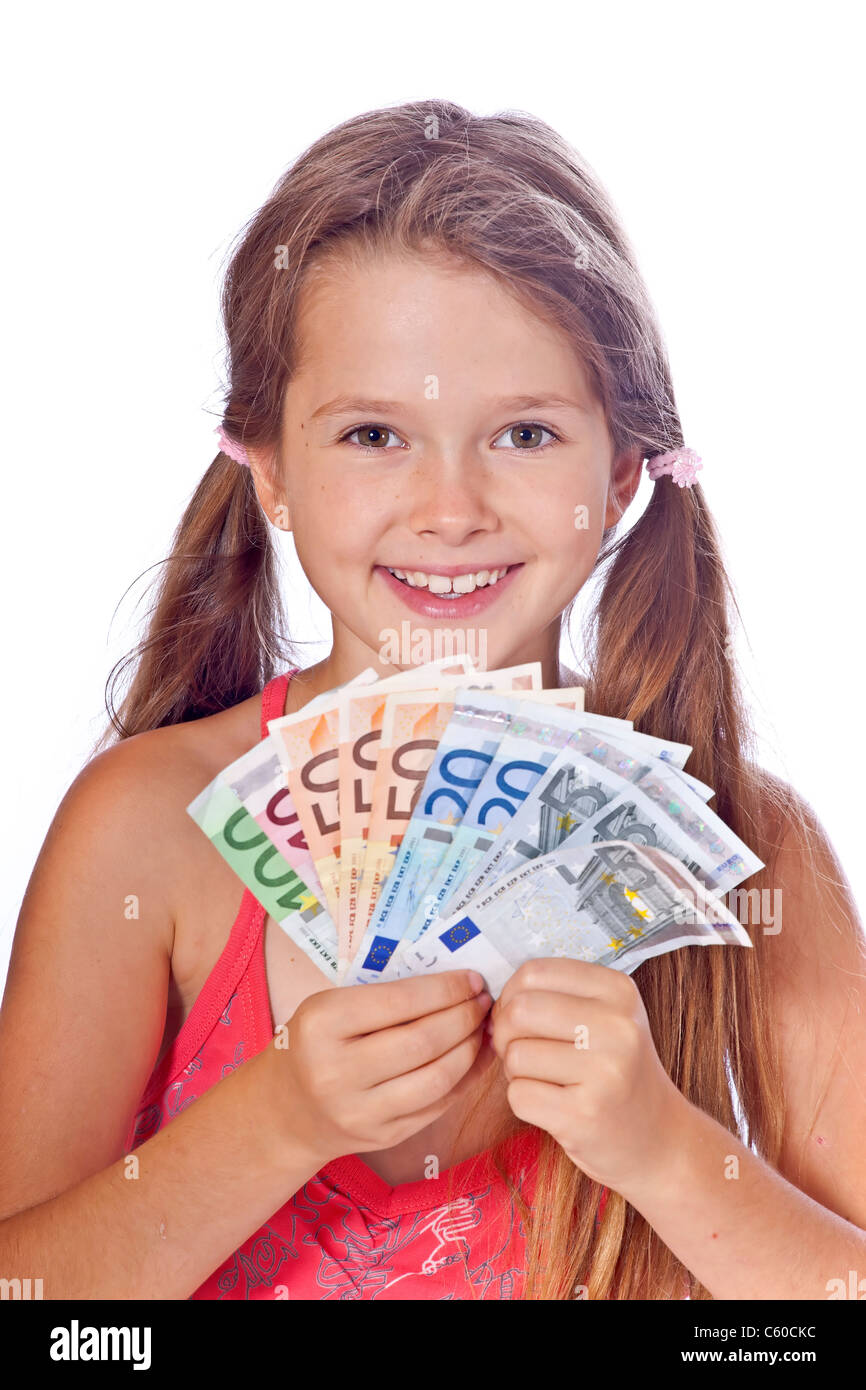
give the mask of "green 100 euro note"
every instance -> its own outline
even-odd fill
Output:
[[[323,906],[258,825],[233,790],[224,784],[218,776],[185,808],[248,889],[299,948],[335,983],[337,978],[337,935],[335,923]]]

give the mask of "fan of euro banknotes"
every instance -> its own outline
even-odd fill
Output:
[[[539,662],[483,672],[465,655],[432,662],[382,680],[373,669],[309,702],[298,712],[269,721],[269,736],[223,770],[186,809],[273,919],[334,984],[344,986],[398,979],[427,971],[478,969],[495,999],[512,973],[531,957],[557,956],[597,962],[630,974],[643,960],[687,945],[752,944],[722,897],[764,865],[707,805],[714,792],[683,770],[691,748],[634,730],[632,722],[587,712],[582,687],[543,690]]]

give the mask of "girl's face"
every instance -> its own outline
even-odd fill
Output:
[[[327,275],[307,282],[300,313],[301,366],[286,389],[275,486],[252,456],[261,499],[271,518],[293,531],[299,560],[313,587],[333,614],[332,677],[347,678],[363,665],[388,662],[401,667],[466,650],[489,668],[538,659],[545,662],[545,683],[557,684],[560,615],[593,570],[604,528],[614,523],[637,487],[642,460],[633,453],[615,461],[604,417],[576,354],[562,332],[526,309],[489,276],[458,263],[419,257],[383,259],[360,267],[330,263]]]

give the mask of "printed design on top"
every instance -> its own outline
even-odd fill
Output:
[[[249,1299],[251,1289],[273,1286],[278,1272],[289,1257],[298,1259],[294,1238],[295,1217],[292,1217],[291,1238],[289,1242],[267,1222],[246,1244],[234,1252],[215,1275],[220,1300],[230,1297]],[[240,1285],[243,1290],[242,1294],[236,1291]]]
[[[213,1045],[213,1033],[202,1044],[198,1052],[175,1080],[170,1081],[160,1097],[143,1108],[136,1114],[131,1149],[135,1149],[156,1134],[167,1119],[173,1118],[197,1098],[198,1091],[184,1091],[192,1076],[203,1069],[202,1053],[206,1048]],[[221,1047],[234,1041],[234,1057],[221,1065],[220,1080],[242,1064],[245,1059],[246,1040],[222,1035],[219,1040]],[[237,989],[231,996],[217,1022],[237,1034],[240,1025],[231,1015],[232,1007],[238,995]]]
[[[212,1277],[219,1299],[262,1297],[262,1289],[273,1289],[275,1298],[287,1292],[282,1266],[290,1259],[314,1265],[304,1283],[314,1282],[322,1301],[374,1299],[383,1295],[404,1299],[435,1298],[437,1288],[448,1287],[441,1299],[460,1297],[456,1289],[466,1284],[468,1297],[512,1300],[522,1266],[507,1262],[516,1237],[521,1244],[526,1240],[523,1224],[510,1197],[506,1230],[498,1229],[499,1223],[487,1223],[488,1236],[496,1226],[495,1248],[472,1261],[471,1233],[481,1228],[487,1217],[485,1206],[501,1207],[501,1195],[488,1186],[475,1195],[464,1195],[434,1209],[391,1218],[375,1216],[368,1208],[356,1206],[344,1193],[319,1177],[310,1180],[278,1214],[230,1257]],[[285,1234],[281,1235],[273,1228],[278,1224]]]

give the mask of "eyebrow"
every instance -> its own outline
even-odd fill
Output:
[[[348,413],[390,414],[406,409],[404,402],[370,398],[363,398],[341,395],[317,408],[311,415],[311,419]],[[523,410],[543,408],[550,406],[563,406],[588,414],[587,406],[570,398],[546,393],[537,393],[526,395],[492,399],[487,402],[488,408]]]

